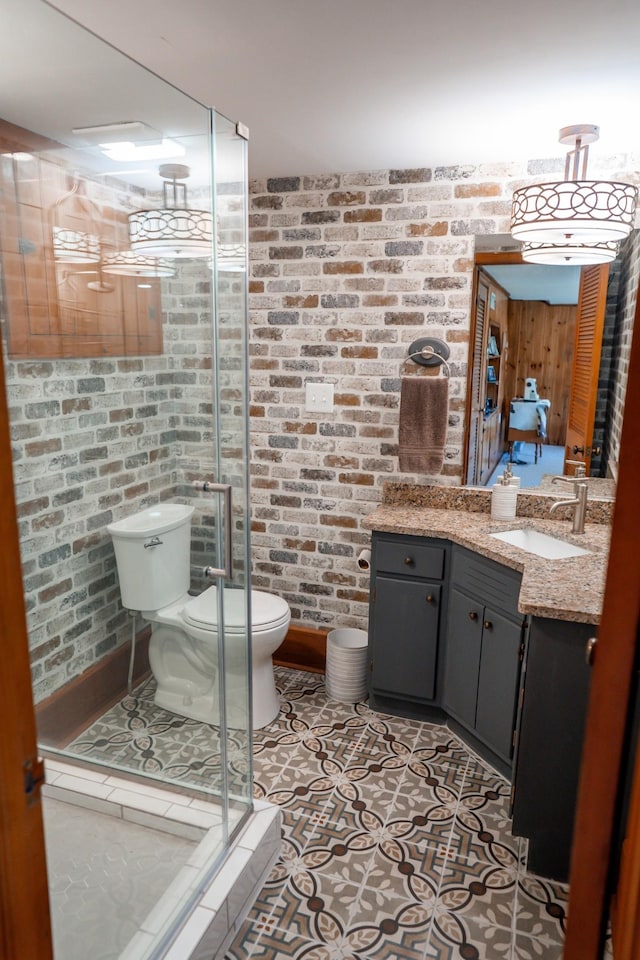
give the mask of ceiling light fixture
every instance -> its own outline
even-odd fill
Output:
[[[104,274],[156,278],[166,278],[174,276],[176,270],[171,260],[164,258],[152,257],[131,251],[123,251],[105,256],[102,269]]]
[[[611,181],[586,179],[589,144],[599,140],[599,127],[594,125],[577,125],[561,128],[559,142],[574,147],[566,155],[564,181],[535,184],[516,190],[513,195],[511,222],[511,234],[516,239],[536,246],[537,262],[556,263],[578,262],[577,258],[568,261],[567,256],[578,257],[578,247],[591,247],[591,251],[585,253],[591,263],[611,260],[609,245],[625,238],[633,228],[638,190],[633,184]],[[529,253],[535,252],[531,246]]]
[[[523,242],[521,246],[522,257],[525,262],[552,265],[588,265],[609,262],[615,259],[618,251],[618,243],[614,241],[604,241],[596,244],[542,243]]]
[[[71,189],[56,201],[52,210],[52,220],[53,248],[55,260],[59,262],[80,264],[89,263],[96,263],[100,261],[100,249],[99,228],[101,217],[99,208],[86,196],[84,182],[75,172]]]
[[[116,162],[126,162],[143,161],[175,158],[184,156],[186,152],[185,146],[169,138],[163,138],[159,141],[148,143],[136,143],[132,141],[123,141],[99,144],[101,152],[110,159]]]
[[[184,182],[189,176],[189,167],[179,164],[164,164],[159,167],[159,173],[163,180],[163,208],[142,210],[128,216],[131,251],[152,257],[191,258],[211,256],[213,248],[213,219],[211,211],[189,209],[187,205],[187,188]]]

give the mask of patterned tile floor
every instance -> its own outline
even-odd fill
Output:
[[[347,705],[327,700],[322,676],[276,669],[282,701],[281,714],[271,726],[254,734],[255,794],[281,806],[284,819],[283,852],[248,917],[228,951],[227,960],[551,960],[561,960],[567,893],[567,887],[530,875],[524,867],[525,842],[510,835],[509,786],[502,777],[471,753],[447,728],[371,712],[365,704]]]
[[[561,959],[568,888],[529,874],[524,867],[525,842],[510,835],[509,785],[445,727],[374,713],[364,703],[347,705],[326,699],[323,676],[276,668],[282,706],[278,719],[254,735],[254,795],[280,805],[284,820],[283,853],[227,954],[227,960],[554,960]],[[220,774],[218,735],[214,728],[167,713],[154,705],[151,680],[89,728],[68,747],[69,751],[214,791]],[[230,736],[232,776],[241,793],[247,786],[246,744],[240,732]]]

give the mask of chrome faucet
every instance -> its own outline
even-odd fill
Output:
[[[585,475],[584,467],[580,470],[576,469],[576,474],[574,477],[562,476],[553,476],[551,482],[554,483],[561,481],[573,484],[574,490],[574,498],[566,500],[559,500],[553,503],[550,509],[551,514],[558,508],[564,506],[574,506],[572,532],[582,534],[584,533],[587,504],[588,486],[587,479]]]

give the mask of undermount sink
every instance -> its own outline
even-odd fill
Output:
[[[560,559],[588,554],[592,552],[567,541],[540,532],[532,528],[523,528],[491,534],[489,535],[545,559]]]

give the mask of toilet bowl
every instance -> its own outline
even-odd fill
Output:
[[[248,725],[248,676],[252,679],[252,724],[255,729],[266,726],[278,715],[280,703],[274,680],[272,656],[284,639],[290,622],[290,610],[283,598],[261,591],[250,590],[251,631],[251,670],[247,637],[246,589],[212,585],[196,597],[189,595],[190,567],[190,527],[193,507],[180,504],[161,504],[107,526],[114,544],[123,607],[140,612],[152,625],[148,659],[156,682],[155,701],[160,707],[189,718],[216,725],[220,723],[220,685],[224,680],[227,724],[231,728],[246,729]]]

